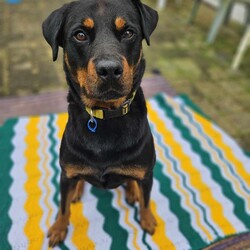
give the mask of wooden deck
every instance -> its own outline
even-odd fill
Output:
[[[51,113],[67,112],[67,100],[66,102],[67,90],[60,90],[36,95],[22,97],[18,97],[4,98],[0,99],[0,124],[4,122],[7,118],[21,116],[37,115]],[[175,92],[169,85],[161,76],[156,75],[149,78],[143,78],[142,85],[146,99],[160,92],[164,92],[174,97]]]

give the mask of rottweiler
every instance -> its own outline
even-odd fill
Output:
[[[126,183],[126,200],[132,204],[138,200],[140,205],[140,223],[142,228],[152,235],[155,231],[156,221],[151,211],[149,202],[153,179],[153,169],[156,159],[153,139],[147,118],[147,113],[145,99],[140,84],[145,68],[145,63],[142,50],[142,42],[144,38],[149,46],[150,36],[156,27],[158,20],[157,12],[139,0],[81,0],[66,4],[51,13],[43,23],[43,35],[52,49],[53,61],[57,59],[59,46],[63,48],[63,64],[69,89],[68,96],[68,119],[60,147],[60,164],[61,168],[60,185],[60,193],[61,197],[60,208],[55,222],[48,231],[49,245],[54,246],[65,239],[70,215],[70,203],[79,201],[83,192],[84,180],[100,188],[111,189]]]

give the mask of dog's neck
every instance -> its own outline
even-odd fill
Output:
[[[87,97],[82,93],[81,93],[79,85],[71,80],[72,79],[67,79],[68,81],[69,88],[68,101],[70,104],[74,104],[79,106],[83,109],[86,110],[86,108],[93,109],[100,109],[113,110],[118,109],[123,106],[124,103],[132,98],[133,99],[136,92],[133,87],[130,94],[128,95],[117,99],[104,101],[95,99],[91,99]]]
[[[120,107],[128,98],[127,96],[122,97],[117,99],[104,101],[100,100],[92,99],[88,98],[84,95],[82,95],[81,98],[82,101],[85,106],[93,109],[97,108],[102,109],[116,109]]]

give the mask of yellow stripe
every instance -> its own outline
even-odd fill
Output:
[[[81,249],[84,243],[84,248],[89,249],[95,249],[95,245],[93,241],[89,238],[87,233],[88,231],[89,226],[89,222],[85,216],[83,214],[83,206],[82,202],[77,202],[79,203],[73,204],[71,206],[71,212],[70,221],[74,228],[72,236],[72,241],[75,245],[77,249]]]
[[[200,219],[201,216],[198,208],[193,205],[191,199],[190,200],[190,195],[184,187],[183,189],[182,182],[179,175],[175,172],[174,172],[170,162],[167,159],[164,154],[164,152],[162,148],[156,143],[155,142],[155,146],[158,153],[158,155],[160,159],[164,164],[165,165],[170,176],[175,179],[175,183],[176,187],[175,188],[182,194],[181,196],[182,198],[185,202],[186,206],[190,208],[193,212],[194,215],[195,213],[196,221],[197,225],[204,231],[207,236],[210,242],[211,240],[212,242],[213,238],[212,236],[209,232],[205,227],[204,228]]]
[[[227,160],[231,163],[240,176],[249,187],[250,185],[250,181],[249,183],[250,177],[250,173],[247,172],[245,166],[238,160],[233,151],[223,140],[223,138],[221,134],[213,128],[213,125],[209,122],[206,121],[203,117],[198,115],[194,113],[193,115],[194,119],[202,125],[203,130],[209,137],[213,138],[213,140],[220,149],[222,149],[224,155]]]
[[[116,191],[118,196],[117,201],[118,205],[125,211],[125,222],[133,231],[133,244],[134,248],[132,249],[136,249],[140,250],[140,248],[137,243],[138,235],[138,231],[136,227],[131,223],[130,224],[129,217],[129,211],[128,207],[124,206],[122,203],[122,194],[120,189],[119,188],[114,191]]]
[[[202,139],[204,138],[199,134],[196,130],[192,128],[192,131],[196,137],[203,141],[203,147],[207,149],[211,154],[212,155],[215,162],[221,168],[223,168],[223,171],[227,177],[234,186],[236,190],[241,196],[245,198],[247,205],[248,209],[250,209],[250,199],[248,199],[249,195],[242,187],[239,182],[235,177],[230,171],[228,167],[220,158],[217,152],[213,150],[211,152],[211,148],[207,141]],[[210,138],[213,138],[213,142],[217,145],[222,149],[223,147],[223,143],[225,147],[225,145],[222,141],[221,135],[217,132],[216,134],[214,130],[212,130],[212,124],[206,120],[201,116],[195,113],[193,113],[194,117],[203,127],[203,131],[206,131],[206,134],[210,136]],[[171,99],[168,99],[168,103],[172,105],[178,114],[180,116],[181,116],[184,121],[187,120],[187,123],[189,123],[188,119],[182,114],[179,104],[178,104]],[[245,183],[248,183],[250,179],[249,180],[250,175],[247,173],[242,165],[240,168],[240,174],[244,175],[240,177],[244,179]],[[227,145],[228,148],[224,147],[225,151],[225,153],[227,152],[229,157],[228,159],[235,163],[236,163],[233,158],[230,158],[230,151],[228,146]],[[237,163],[239,162],[238,160]],[[234,167],[235,168],[236,164]]]
[[[82,246],[83,242],[86,249],[94,249],[95,247],[93,241],[89,238],[87,234],[89,225],[89,221],[87,219],[83,214],[83,204],[80,202],[71,205],[71,211],[70,222],[71,222],[74,229],[73,232],[72,237],[72,241],[79,250]],[[67,122],[68,116],[67,112],[62,114],[58,115],[57,123],[58,129],[58,136],[61,140]]]
[[[242,187],[239,182],[235,177],[230,171],[226,164],[220,158],[218,154],[213,149],[211,152],[211,148],[210,146],[206,140],[203,140],[203,138],[197,131],[192,128],[189,129],[192,129],[193,134],[203,142],[203,147],[207,149],[211,154],[212,155],[215,162],[221,168],[223,168],[223,171],[232,184],[233,183],[236,190],[246,201],[248,209],[250,209],[250,201],[249,196]],[[180,110],[180,107],[175,104],[172,100],[169,100],[169,102],[173,105],[175,109],[182,118],[183,120],[187,120],[187,119],[182,113]],[[219,141],[216,139],[219,133],[215,134],[216,133],[211,133],[210,136],[216,144],[217,145],[220,146]],[[199,117],[204,120],[200,115],[196,115],[194,112],[194,117],[197,118]],[[208,123],[207,121],[203,123]],[[207,129],[209,126],[208,124]],[[210,125],[211,127],[211,122]]]
[[[224,215],[223,210],[223,206],[216,200],[215,200],[211,191],[210,187],[203,183],[201,173],[194,167],[192,162],[190,158],[184,153],[180,144],[176,142],[171,131],[166,128],[163,121],[159,118],[157,113],[153,110],[150,104],[148,106],[148,111],[150,119],[155,123],[159,132],[162,136],[165,144],[171,146],[173,156],[178,159],[180,163],[180,167],[182,167],[183,171],[189,175],[190,183],[195,189],[199,191],[202,190],[206,190],[206,192],[199,192],[199,196],[203,203],[210,209],[211,213],[211,217],[213,218],[213,222],[220,226],[222,231],[226,234],[232,234],[236,232],[234,227],[228,220]],[[201,215],[196,214],[198,226],[203,230],[209,240],[212,240],[212,236],[206,228],[202,224],[200,218]]]
[[[44,201],[44,203],[48,210],[46,219],[45,223],[47,227],[48,228],[49,228],[51,220],[52,214],[52,208],[49,201],[49,197],[51,196],[51,191],[50,186],[48,181],[50,177],[50,172],[48,169],[48,167],[50,167],[48,154],[46,151],[47,147],[48,149],[48,144],[46,139],[44,140],[44,144],[41,150],[44,157],[42,168],[43,170],[44,168],[44,175],[42,185],[45,187],[46,191]],[[42,119],[41,128],[41,138],[46,138],[46,120],[44,119]]]
[[[58,138],[61,139],[62,139],[63,133],[64,132],[68,117],[68,114],[66,113],[61,113],[63,114],[59,114],[57,120],[56,125],[57,123],[58,129]]]
[[[40,159],[38,153],[39,146],[39,142],[37,138],[39,132],[38,128],[39,118],[37,117],[31,117],[26,127],[27,131],[27,135],[25,138],[25,140],[27,147],[25,151],[26,162],[25,169],[27,176],[27,180],[24,186],[24,188],[27,194],[27,199],[25,203],[24,207],[27,213],[28,219],[24,228],[24,231],[28,239],[31,244],[29,244],[28,249],[41,249],[43,243],[44,237],[44,233],[40,227],[40,223],[43,213],[43,212],[39,204],[39,201],[41,197],[41,190],[39,187],[38,183],[41,177],[41,173],[38,166]]]
[[[231,164],[233,168],[237,171],[237,173],[244,182],[244,183],[248,185],[249,188],[250,184],[250,175],[246,170],[245,166],[240,162],[234,154],[232,149],[227,145],[224,142],[221,134],[214,129],[212,124],[208,122],[202,117],[194,113],[193,115],[194,119],[202,125],[202,128],[205,133],[211,138],[213,138],[214,143],[222,150],[225,157]],[[248,206],[248,210],[250,210],[250,204],[249,195],[245,193],[245,192],[241,187],[237,179],[229,177],[232,176],[227,166],[225,166],[225,163],[220,160],[216,154],[217,157],[215,159],[220,162],[220,166],[223,167],[224,172],[236,188],[237,192],[247,199],[244,200],[247,202]]]
[[[167,246],[167,250],[175,250],[176,248],[170,239],[166,236],[166,231],[165,233],[166,226],[164,220],[163,221],[157,212],[157,206],[155,202],[151,200],[150,204],[151,206],[152,212],[155,217],[157,224],[156,230],[153,236],[152,237],[153,241],[159,246],[159,249],[166,249]]]

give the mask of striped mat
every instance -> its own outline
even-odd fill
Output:
[[[154,182],[152,193],[151,206],[158,223],[156,233],[152,236],[143,232],[139,225],[138,204],[132,206],[126,203],[124,199],[125,188],[121,187],[115,190],[101,190],[87,184],[82,202],[71,205],[72,215],[67,237],[64,243],[54,249],[98,249],[102,250],[145,249],[181,250],[194,249],[200,249],[207,246],[211,243],[228,236],[250,231],[250,159],[233,140],[215,124],[192,108],[189,101],[180,97],[171,98],[161,93],[148,101],[148,116],[154,137],[157,154],[157,161],[154,172]],[[67,118],[67,114],[52,114],[44,116],[28,117],[23,117],[7,120],[0,130],[0,234],[0,250],[17,249],[47,249],[48,243],[46,236],[47,228],[55,221],[59,199],[58,183],[60,174],[58,160],[58,154],[60,142]]]

